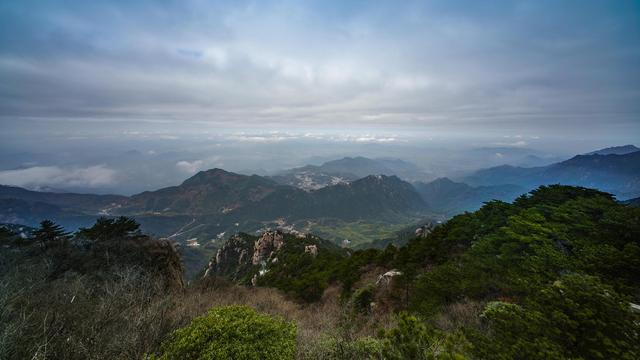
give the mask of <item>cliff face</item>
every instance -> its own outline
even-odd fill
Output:
[[[203,277],[217,275],[224,276],[234,280],[238,280],[250,270],[252,266],[253,248],[253,243],[248,234],[237,234],[230,238],[217,252],[215,258],[211,259]]]
[[[343,250],[331,243],[312,235],[307,235],[299,233],[287,233],[277,230],[275,231],[267,231],[258,236],[241,233],[230,238],[224,246],[218,250],[217,254],[210,262],[203,277],[221,276],[243,284],[258,284],[260,279],[272,277],[276,275],[291,277],[291,269],[301,272],[305,270],[294,265],[301,262],[309,266],[315,261],[326,256],[339,257],[344,256]]]
[[[272,232],[268,231],[268,232],[263,233],[261,237],[255,242],[253,252],[252,259],[252,263],[254,266],[262,264],[267,260],[271,259],[275,252],[279,251],[284,244],[284,238],[282,233],[278,231]]]
[[[249,274],[261,269],[265,269],[268,263],[277,261],[277,253],[282,249],[285,244],[285,234],[280,231],[266,231],[261,236],[257,237],[242,233],[235,235],[227,241],[223,247],[219,249],[214,259],[211,260],[204,276],[218,275],[227,277],[236,281],[241,281]]]

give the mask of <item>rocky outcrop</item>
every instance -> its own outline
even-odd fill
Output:
[[[429,234],[430,234],[434,227],[433,224],[429,223],[418,227],[415,231],[415,236],[418,237],[425,237]]]
[[[221,275],[228,276],[234,279],[241,277],[246,269],[251,266],[250,259],[250,254],[252,254],[252,243],[247,241],[243,236],[238,234],[233,236],[226,242],[222,248],[218,249],[215,258],[210,261],[204,275],[205,278],[212,275],[215,273]]]
[[[304,252],[307,253],[311,254],[314,257],[316,257],[318,253],[318,249],[317,245],[313,244],[315,245],[306,245],[305,248]]]
[[[253,265],[259,265],[264,263],[272,257],[275,252],[281,249],[284,244],[284,237],[282,232],[278,231],[268,231],[263,233],[261,237],[255,242],[253,251],[252,262]]]
[[[230,238],[217,252],[215,258],[211,260],[205,272],[204,277],[212,276],[214,274],[228,277],[234,280],[239,280],[254,271],[257,266],[264,268],[269,263],[273,263],[277,262],[276,253],[285,245],[284,234],[280,231],[266,231],[260,237],[256,238],[247,234],[237,234]],[[256,279],[252,279],[252,283],[256,281]]]
[[[376,282],[376,286],[381,287],[388,287],[391,283],[394,278],[403,274],[399,271],[394,269],[394,270],[387,271],[387,272],[379,276]]]
[[[287,273],[286,277],[293,278],[299,276],[297,272],[303,270],[287,265],[291,264],[308,263],[308,256],[314,259],[327,256],[341,256],[345,255],[339,247],[316,236],[310,235],[301,236],[300,233],[293,233],[280,230],[268,230],[257,236],[241,233],[233,236],[217,251],[216,255],[210,262],[203,277],[212,277],[219,276],[246,285],[251,284],[255,286],[262,285],[262,281],[265,277],[270,279],[282,277],[282,273]]]

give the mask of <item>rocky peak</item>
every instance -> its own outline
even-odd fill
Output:
[[[280,230],[267,230],[258,236],[242,233],[237,234],[230,238],[211,261],[205,272],[204,278],[218,276],[243,284],[261,285],[261,278],[265,278],[267,282],[284,277],[290,281],[292,277],[303,276],[304,268],[298,269],[299,264],[309,264],[309,257],[315,260],[347,256],[338,246],[313,235],[304,235],[298,232],[287,232]]]
[[[255,241],[254,245],[254,249],[252,259],[252,265],[258,265],[266,261],[272,256],[274,252],[278,251],[284,244],[284,237],[282,231],[265,231],[259,239]]]
[[[240,235],[233,235],[217,252],[215,258],[210,261],[204,275],[206,277],[214,273],[220,273],[227,274],[234,278],[239,275],[237,270],[243,268],[243,265],[247,265],[251,248],[247,243],[247,241]]]
[[[277,230],[275,231],[267,231],[263,233],[257,238],[250,235],[241,233],[233,236],[218,250],[215,257],[210,262],[205,272],[204,277],[216,274],[227,276],[235,280],[241,279],[258,266],[263,270],[267,268],[267,264],[277,262],[276,254],[285,245],[284,232]]]

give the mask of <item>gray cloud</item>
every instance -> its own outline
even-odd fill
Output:
[[[637,129],[640,110],[640,30],[638,26],[638,4],[632,1],[538,1],[458,2],[440,1],[378,2],[261,2],[245,1],[229,3],[197,1],[98,1],[25,1],[6,2],[1,8],[0,65],[0,119],[7,127],[22,117],[48,118],[85,118],[102,121],[167,120],[167,128],[191,121],[207,126],[288,127],[414,127],[452,130],[469,128],[518,130],[523,127],[551,131],[609,125],[621,132]]]

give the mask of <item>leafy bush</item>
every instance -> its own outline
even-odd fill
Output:
[[[366,336],[355,339],[347,339],[339,337],[323,337],[309,348],[304,350],[299,356],[299,358],[306,359],[341,360],[345,359],[362,360],[378,360],[383,359],[382,351],[384,344],[382,340],[373,337]]]
[[[48,251],[53,267],[50,278],[57,278],[71,272],[92,275],[108,275],[112,267],[140,267],[149,272],[157,273],[166,279],[166,285],[170,287],[182,288],[184,270],[181,255],[176,244],[168,240],[157,240],[138,232],[139,224],[132,219],[124,217],[120,217],[116,219],[99,218],[93,227],[79,231],[71,241],[62,242]],[[36,236],[44,230],[44,226],[36,232]],[[44,231],[46,235],[52,231]]]
[[[367,312],[370,310],[371,304],[374,299],[375,288],[375,284],[369,284],[358,289],[354,292],[352,300],[355,310],[362,312]]]
[[[94,240],[99,240],[121,238],[140,234],[140,226],[134,219],[123,216],[116,218],[112,218],[100,217],[92,227],[88,228],[81,228],[76,236]]]
[[[296,352],[296,325],[281,319],[258,313],[251,308],[243,306],[225,306],[211,309],[206,315],[196,318],[186,327],[176,330],[161,347],[161,356],[157,359],[182,359],[259,360],[294,359]]]
[[[596,276],[622,294],[631,295],[640,290],[640,225],[640,211],[620,205],[607,194],[592,190],[555,185],[541,188],[511,204],[493,203],[487,205],[477,212],[459,216],[435,230],[433,234],[424,240],[411,243],[401,252],[410,252],[414,258],[429,260],[430,271],[417,275],[412,301],[413,309],[424,315],[433,314],[443,305],[465,298],[488,300],[504,297],[526,298],[565,273],[578,273]],[[405,264],[416,263],[409,258]],[[460,250],[459,254],[451,251],[456,248]]]
[[[631,311],[628,301],[594,277],[574,274],[568,275],[544,288],[527,301],[523,306],[501,302],[490,302],[482,316],[486,320],[489,327],[489,334],[480,336],[476,344],[476,352],[479,357],[485,359],[509,359],[513,358],[528,359],[553,358],[612,359],[636,359],[640,357],[640,318]]]
[[[459,360],[468,358],[466,354],[468,343],[462,335],[456,333],[450,334],[443,334],[427,326],[418,320],[417,318],[406,313],[400,313],[398,317],[398,323],[396,327],[383,333],[384,343],[383,353],[384,359],[393,360],[402,360],[406,359],[421,360],[433,359],[452,360]]]
[[[208,286],[165,286],[170,283],[181,284],[180,255],[169,242],[154,240],[138,233],[128,220],[102,221],[84,235],[87,241],[66,241],[43,252],[35,241],[0,253],[0,358],[77,359],[93,358],[140,359],[145,353],[156,352],[161,359],[293,359],[296,355],[296,326],[300,326],[298,358],[308,359],[463,359],[470,352],[478,359],[527,359],[550,358],[591,359],[640,359],[640,318],[629,310],[629,300],[637,304],[640,291],[640,209],[620,205],[610,195],[592,190],[561,186],[542,187],[512,204],[492,201],[478,211],[457,216],[425,237],[413,239],[404,247],[351,252],[320,244],[316,258],[303,250],[313,239],[289,239],[258,284],[279,289],[301,301],[324,300],[314,304],[295,304],[273,289],[229,286],[221,291]],[[370,286],[355,288],[381,269],[397,269],[403,273],[392,288],[405,300],[369,313],[349,311],[336,299],[339,288],[328,284],[342,283],[342,299],[365,311],[375,293]],[[373,338],[378,328],[393,325],[382,311],[395,307],[413,312],[400,314],[397,326]],[[255,312],[251,308],[296,319],[297,325]],[[243,277],[246,281],[259,270],[249,262]],[[11,240],[15,235],[0,230],[0,238]],[[215,306],[242,303],[252,308]],[[213,307],[209,313],[180,328]]]

